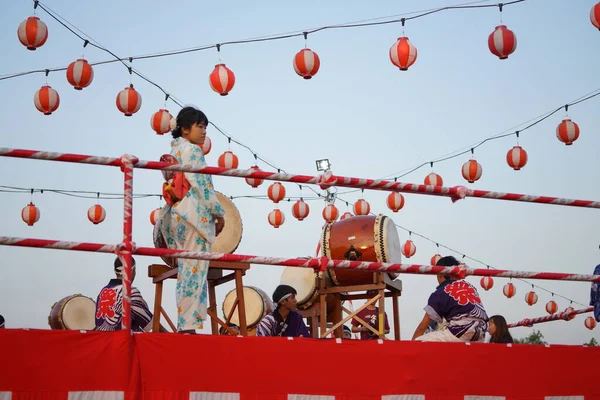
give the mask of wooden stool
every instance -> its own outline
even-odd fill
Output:
[[[232,334],[235,334],[226,323],[219,318],[217,314],[216,294],[215,288],[220,285],[235,280],[237,299],[240,335],[247,336],[247,328],[243,287],[243,282],[242,278],[250,267],[250,263],[233,262],[210,261],[207,277],[209,303],[208,314],[211,318],[211,330],[214,335],[218,334],[218,326],[220,325]],[[154,316],[152,330],[154,332],[159,332],[160,326],[160,317],[163,315],[173,331],[176,331],[176,328],[167,315],[162,306],[162,293],[164,280],[169,279],[177,279],[178,269],[162,264],[153,264],[148,266],[148,275],[152,280],[155,285]],[[224,275],[222,270],[230,270],[234,272]]]

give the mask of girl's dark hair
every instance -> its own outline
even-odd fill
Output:
[[[189,106],[190,107],[184,107],[178,114],[176,118],[176,128],[171,132],[174,139],[182,136],[182,128],[189,129],[195,124],[203,123],[207,126],[209,122],[205,114],[201,111],[193,107]]]
[[[500,315],[494,315],[488,319],[493,322],[496,328],[496,332],[491,336],[490,343],[513,343],[513,339],[510,333],[508,328],[507,323],[504,317]]]

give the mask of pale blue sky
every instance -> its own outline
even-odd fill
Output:
[[[517,51],[502,62],[487,49],[487,38],[499,21],[498,9],[451,11],[407,22],[405,32],[419,52],[417,62],[405,73],[391,65],[387,51],[401,33],[400,24],[322,32],[309,36],[307,45],[321,56],[321,71],[309,82],[293,73],[292,58],[304,45],[304,38],[222,47],[221,58],[236,74],[236,84],[228,97],[220,97],[208,86],[208,76],[217,61],[216,49],[159,59],[133,61],[136,68],[182,101],[199,107],[219,126],[275,164],[291,173],[316,174],[313,160],[329,157],[335,174],[376,178],[405,170],[521,124],[598,88],[600,33],[589,22],[589,11],[596,1],[532,0],[505,8],[503,21],[518,37]],[[140,55],[373,18],[450,5],[452,1],[301,2],[231,2],[226,4],[178,1],[169,6],[157,1],[104,2],[98,3],[48,0],[46,5],[120,56]],[[468,198],[453,205],[449,199],[406,194],[406,207],[395,215],[385,207],[385,193],[364,192],[374,211],[391,215],[398,224],[501,269],[590,273],[598,262],[599,211]],[[0,114],[3,123],[1,146],[120,157],[124,152],[154,161],[169,150],[170,136],[156,136],[149,127],[149,116],[164,105],[164,94],[135,76],[132,81],[144,99],[141,111],[126,119],[115,107],[115,96],[130,82],[126,69],[117,63],[95,67],[94,83],[82,91],[74,91],[61,72],[51,73],[47,82],[61,94],[61,107],[51,116],[44,116],[33,107],[33,94],[45,81],[43,73],[0,82],[3,103]],[[520,142],[529,154],[529,164],[517,173],[506,165],[505,154],[515,143],[514,136],[487,144],[474,153],[483,167],[483,177],[472,188],[600,200],[598,148],[600,144],[598,98],[569,109],[569,115],[581,127],[581,137],[570,148],[557,141],[554,130],[564,115],[562,111],[522,135]],[[0,310],[10,327],[46,328],[51,304],[74,292],[93,297],[112,275],[112,255],[0,247],[4,268],[0,286]],[[109,243],[121,241],[122,200],[104,200],[107,220],[97,227],[88,222],[85,211],[96,201],[46,193],[33,196],[42,218],[34,227],[26,227],[19,214],[30,195],[0,193],[4,219],[0,235]],[[245,230],[238,253],[292,257],[314,255],[320,232],[322,202],[310,202],[311,215],[300,223],[293,218],[288,204],[281,205],[287,221],[276,231],[266,221],[273,204],[266,200],[237,199]],[[16,27],[33,12],[30,0],[18,0],[4,6],[0,18],[1,74],[64,66],[81,56],[82,42],[42,12],[38,12],[49,28],[48,42],[35,52],[28,51],[17,41]],[[122,192],[122,173],[115,168],[1,158],[0,184],[23,187]],[[544,315],[550,295],[538,290],[539,304],[529,308],[523,299],[530,286],[516,281],[517,295],[509,301],[500,292],[506,280],[498,279],[490,292],[480,291],[489,314],[504,314],[509,321]],[[423,307],[435,284],[435,277],[403,275],[404,291],[400,302],[402,339],[409,339],[423,314]],[[586,330],[581,315],[571,322],[555,322],[537,326],[551,343],[580,344],[600,334]],[[161,204],[157,198],[134,201],[134,240],[139,245],[152,246],[149,212]],[[244,281],[271,293],[281,276],[281,267],[254,265]],[[267,183],[254,190],[241,179],[215,177],[216,189],[230,196],[266,194]],[[589,284],[537,281],[541,285],[585,304],[589,301]],[[459,169],[469,156],[434,165],[447,186],[466,184]],[[135,193],[159,193],[162,180],[160,172],[135,170]],[[159,260],[138,256],[138,277],[135,283],[151,304],[154,290],[144,266]],[[433,244],[413,236],[418,252],[408,262],[427,264],[437,248]],[[206,160],[213,165],[228,143],[214,128],[208,130],[214,146]],[[164,293],[166,312],[175,316],[174,282],[169,283]],[[246,149],[232,146],[243,168],[250,166],[254,158]],[[89,46],[84,53],[89,61],[107,60],[111,57]],[[402,178],[406,181],[421,183],[429,167]],[[219,304],[233,285],[226,285],[218,291]],[[301,194],[296,185],[286,184],[289,196]],[[514,337],[525,336],[528,328],[513,329]],[[169,102],[168,109],[175,115],[179,107]],[[360,193],[343,196],[353,203]],[[556,298],[561,310],[569,303]]]

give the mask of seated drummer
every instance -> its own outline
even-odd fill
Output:
[[[368,306],[359,312],[356,316],[368,324],[377,331],[379,331],[379,310],[374,303]],[[353,318],[352,321],[352,332],[356,333],[360,333],[360,340],[374,340],[379,339],[379,335],[374,333],[365,326],[361,324],[358,320]],[[384,333],[387,334],[390,332],[390,328],[388,320],[387,313],[384,312]],[[366,294],[371,298],[378,294],[378,290],[369,290]]]
[[[115,331],[121,329],[121,323],[123,308],[123,285],[122,281],[123,273],[123,264],[118,256],[114,262],[115,279],[111,279],[107,285],[102,289],[97,297],[95,318],[96,324],[95,331]],[[153,316],[146,302],[138,289],[132,286],[131,289],[131,329],[135,332],[148,332],[152,327],[152,320]],[[133,263],[131,283],[133,283],[136,274],[135,261],[132,257]]]
[[[263,318],[258,326],[256,336],[274,336],[297,337],[311,337],[302,317],[296,310],[297,308],[296,291],[293,287],[286,285],[279,285],[275,290],[273,294],[273,301],[277,305],[275,310]]]

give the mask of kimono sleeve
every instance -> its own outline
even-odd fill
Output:
[[[447,294],[442,290],[438,289],[430,295],[427,306],[424,309],[431,319],[437,323],[441,323],[443,318],[447,313]]]
[[[138,331],[149,331],[151,327],[152,323],[153,316],[146,302],[143,298],[138,288],[131,288],[131,301],[132,323],[132,327],[140,330]]]
[[[306,325],[303,319],[300,315],[297,330],[297,336],[299,337],[301,336],[307,338],[311,338],[311,334],[310,334]]]
[[[262,319],[257,329],[256,336],[273,336],[274,334],[273,329],[274,331],[275,320],[269,315],[268,315]]]
[[[198,173],[190,173],[186,172],[185,176],[191,186],[196,192],[200,200],[204,200],[206,203],[211,214],[220,217],[224,216],[225,211],[216,196],[213,185],[211,176],[209,175]],[[203,168],[207,166],[204,156],[200,147],[191,143],[190,145],[184,147],[181,156],[183,164],[191,165],[198,168]]]

